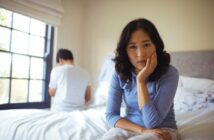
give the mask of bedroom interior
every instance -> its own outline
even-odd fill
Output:
[[[114,63],[112,63],[112,57],[107,57],[104,61],[98,86],[95,92],[96,96],[96,101],[85,110],[68,112],[52,112],[48,110],[40,109],[20,109],[0,110],[0,138],[10,140],[20,140],[18,139],[26,140],[30,139],[33,140],[58,139],[56,140],[67,139],[78,140],[82,139],[87,140],[92,140],[99,139],[106,133],[109,128],[106,123],[105,118],[105,108],[109,82],[109,77],[112,73],[110,69],[114,69]],[[178,131],[179,135],[182,140],[197,140],[195,139],[212,140],[214,136],[212,131],[214,127],[214,78],[206,78],[206,76],[213,77],[213,72],[208,69],[200,71],[195,70],[201,66],[213,69],[214,67],[212,60],[214,59],[214,51],[197,51],[192,53],[188,52],[176,53],[172,53],[172,65],[176,66],[180,70],[180,74],[178,87],[174,101],[174,105],[176,120],[178,127]],[[196,59],[199,55],[203,58],[204,62],[209,62],[202,65]],[[183,69],[183,66],[188,67],[189,63],[184,63],[184,62],[188,61],[194,64],[190,69]],[[121,115],[124,115],[125,107],[121,109]],[[196,72],[193,78],[191,74],[193,70]],[[181,61],[183,64],[179,68]]]
[[[105,122],[105,105],[109,82],[109,78],[113,70],[114,64],[111,60],[114,50],[116,47],[120,32],[126,23],[135,18],[144,17],[150,19],[157,27],[165,44],[165,48],[171,55],[171,64],[175,66],[179,71],[180,76],[179,83],[175,99],[175,103],[176,119],[180,136],[182,140],[214,140],[214,135],[212,131],[214,128],[214,50],[213,38],[214,34],[214,8],[214,1],[208,0],[154,1],[128,0],[125,2],[121,0],[108,0],[104,1],[96,0],[54,0],[51,2],[47,0],[10,0],[6,1],[0,0],[0,8],[4,8],[19,13],[38,19],[53,26],[54,28],[52,66],[56,66],[55,59],[58,48],[65,48],[70,49],[74,53],[75,63],[88,70],[91,75],[91,80],[94,96],[94,100],[87,110],[81,111],[76,111],[68,113],[64,112],[56,113],[50,112],[46,109],[20,109],[0,110],[0,139],[15,140],[26,140],[30,139],[35,140],[55,139],[90,140],[100,139],[103,134],[109,129]],[[30,13],[29,9],[33,10]]]

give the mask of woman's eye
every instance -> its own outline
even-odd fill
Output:
[[[150,46],[150,44],[148,43],[146,44],[145,44],[142,46],[146,48]]]
[[[133,45],[128,47],[131,49],[136,49],[138,47],[134,45]]]

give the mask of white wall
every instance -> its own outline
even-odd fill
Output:
[[[79,65],[80,64],[81,64],[83,59],[84,59],[82,52],[83,48],[83,33],[84,19],[83,8],[84,1],[80,0],[62,0],[62,4],[64,9],[64,13],[62,17],[61,25],[59,26],[57,30],[58,30],[56,48],[54,48],[55,56],[58,48],[65,48],[69,49],[73,52],[75,63]],[[54,63],[55,61],[55,57],[54,58]]]
[[[102,62],[106,55],[110,54],[115,50],[120,33],[124,26],[130,21],[136,18],[143,17],[152,21],[157,27],[165,43],[166,50],[171,52],[180,51],[203,50],[207,50],[214,49],[213,36],[214,38],[214,0],[163,0],[159,1],[155,0],[81,0],[62,0],[63,7],[65,11],[65,16],[64,14],[62,24],[59,28],[58,47],[63,47],[71,49],[74,53],[77,63],[87,69],[91,73],[93,86],[96,88],[98,76]]]

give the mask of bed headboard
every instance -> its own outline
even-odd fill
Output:
[[[205,78],[214,79],[214,50],[209,50],[211,51],[198,51],[182,52],[178,52],[170,53],[171,57],[171,64],[177,68],[179,72],[180,75],[190,76],[194,77]]]

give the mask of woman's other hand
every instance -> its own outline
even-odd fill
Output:
[[[145,129],[140,133],[143,134],[152,134],[156,135],[164,140],[171,140],[171,136],[169,132],[163,129],[158,129],[160,128],[156,129]]]

